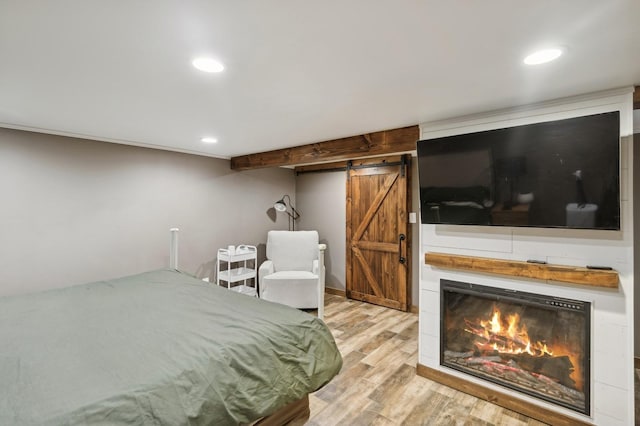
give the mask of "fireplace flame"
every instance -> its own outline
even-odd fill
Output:
[[[534,340],[530,337],[525,322],[518,313],[502,313],[495,303],[490,314],[486,319],[476,318],[472,320],[464,318],[464,332],[473,335],[472,343],[477,350],[474,356],[493,362],[495,356],[513,361],[536,376],[545,377],[580,391],[584,390],[584,379],[582,369],[582,357],[571,347],[556,341],[550,342]],[[538,359],[541,363],[531,365],[526,357]],[[564,379],[566,373],[571,381]]]
[[[483,344],[478,342],[479,349],[484,350],[491,349],[500,353],[517,354],[521,354],[526,353],[533,356],[553,356],[553,352],[548,348],[546,343],[540,341],[532,342],[528,334],[527,328],[525,324],[520,324],[520,317],[518,313],[508,314],[504,320],[500,311],[495,306],[490,320],[479,320],[480,329],[475,328],[467,321],[468,327],[466,331],[482,336],[487,342]]]

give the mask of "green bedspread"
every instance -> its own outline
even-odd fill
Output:
[[[319,319],[300,311],[233,292],[175,271],[161,270],[110,281],[99,282],[27,295],[0,298],[0,425],[74,425],[78,424],[223,425],[250,422],[321,387],[340,371],[342,360],[330,331]]]

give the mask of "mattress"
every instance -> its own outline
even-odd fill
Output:
[[[0,424],[148,424],[185,425],[211,424],[220,425],[246,423],[271,414],[278,409],[320,388],[340,371],[342,360],[331,333],[321,320],[298,310],[226,290],[173,270],[160,270],[109,281],[103,281],[27,295],[0,298]]]

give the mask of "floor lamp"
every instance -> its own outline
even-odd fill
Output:
[[[291,231],[295,231],[295,221],[301,216],[296,210],[292,204],[289,195],[285,194],[283,197],[274,204],[274,209],[279,212],[283,212],[287,213],[288,217],[288,229]],[[285,201],[285,197],[288,201],[288,207]],[[289,206],[290,212],[288,209]]]

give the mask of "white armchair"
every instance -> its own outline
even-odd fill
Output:
[[[266,250],[267,260],[261,264],[258,273],[260,297],[265,300],[281,303],[300,309],[318,309],[318,317],[323,318],[325,277],[324,256],[325,244],[319,244],[318,231],[269,231]]]

